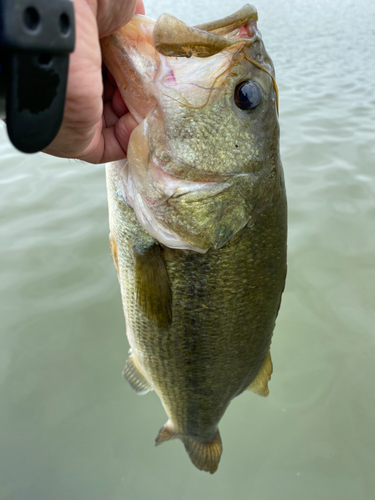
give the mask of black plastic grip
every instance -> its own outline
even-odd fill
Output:
[[[9,138],[16,147],[26,153],[37,152],[47,147],[55,137],[61,125],[64,110],[69,61],[69,54],[74,50],[75,36],[74,7],[71,0],[0,0],[0,105],[6,101],[6,119]]]
[[[73,51],[75,40],[74,10],[72,0],[1,0],[0,5],[0,47],[13,49],[40,52],[46,51],[55,54],[68,54]]]

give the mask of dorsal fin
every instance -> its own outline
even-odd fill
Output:
[[[126,379],[137,394],[141,395],[145,394],[153,389],[142,373],[135,359],[133,354],[130,355],[124,367],[123,374]]]
[[[172,293],[168,276],[164,260],[162,256],[162,247],[158,244],[154,244],[146,249],[139,250],[134,247],[134,254],[136,262],[135,271],[135,282],[137,299],[141,309],[148,319],[152,321],[160,328],[168,328],[172,321]]]
[[[269,392],[268,383],[271,377],[272,371],[273,371],[273,367],[270,352],[268,352],[267,356],[261,368],[256,377],[247,389],[252,391],[264,397],[268,396]]]

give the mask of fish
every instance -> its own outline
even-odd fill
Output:
[[[119,31],[101,40],[104,64],[113,77],[126,105],[138,124],[131,134],[126,159],[106,165],[111,253],[120,285],[130,354],[122,372],[137,394],[157,393],[168,417],[156,438],[156,445],[175,439],[181,440],[193,464],[200,470],[215,473],[223,450],[218,425],[232,399],[248,389],[262,396],[268,396],[268,384],[273,368],[270,352],[271,340],[286,280],[287,210],[284,178],[279,148],[278,94],[273,63],[267,53],[257,26],[258,15],[255,7],[248,5],[226,18],[192,27],[169,14],[163,14],[156,20],[137,15]]]

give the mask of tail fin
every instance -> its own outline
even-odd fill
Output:
[[[156,445],[162,444],[164,442],[178,437],[184,444],[187,452],[193,464],[200,470],[209,472],[212,474],[217,471],[222,452],[222,443],[219,431],[218,429],[215,436],[211,441],[200,441],[190,437],[176,435],[173,431],[172,425],[169,420],[161,429],[156,439]]]
[[[193,464],[200,470],[209,472],[212,474],[217,471],[222,452],[222,443],[219,431],[218,429],[214,439],[210,441],[201,442],[189,437],[185,438],[181,438],[184,443],[187,452]]]

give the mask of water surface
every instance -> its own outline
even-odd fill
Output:
[[[289,201],[289,274],[272,346],[274,372],[267,400],[247,392],[233,401],[220,425],[225,450],[218,471],[213,477],[194,469],[179,440],[154,448],[154,439],[167,418],[155,393],[138,398],[121,376],[128,349],[118,284],[108,250],[108,230],[104,168],[42,155],[22,156],[9,145],[4,128],[0,130],[0,500],[230,500],[337,500],[372,500],[375,496],[375,397],[375,290],[375,92],[374,88],[375,4],[367,0],[295,1],[258,0],[259,26],[276,69],[280,93],[281,146]],[[170,0],[146,1],[147,13],[154,18],[167,11],[193,24],[224,17],[243,5],[239,0],[231,3],[192,0],[188,5]]]

